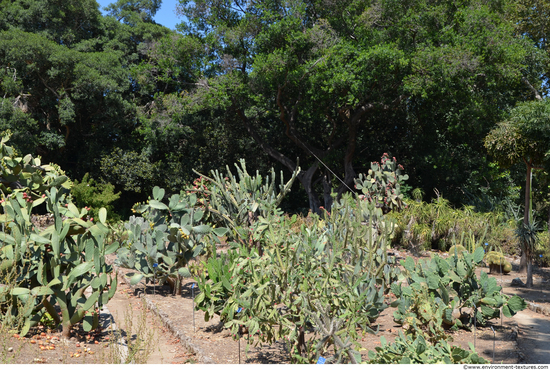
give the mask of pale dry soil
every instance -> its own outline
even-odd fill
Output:
[[[24,338],[12,333],[0,333],[0,364],[116,364],[121,363],[172,364],[196,363],[196,356],[183,346],[180,339],[173,335],[163,324],[155,312],[147,308],[144,300],[136,296],[123,279],[119,279],[118,289],[115,295],[100,313],[100,329],[90,333],[83,332],[80,327],[75,327],[68,341],[62,338],[59,330],[42,327],[35,328]]]

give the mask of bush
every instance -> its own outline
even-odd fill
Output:
[[[533,257],[533,261],[537,266],[542,267],[546,267],[550,266],[550,235],[547,231],[538,233],[538,236]]]
[[[113,211],[113,207],[111,203],[115,202],[120,196],[120,192],[114,194],[114,186],[109,183],[105,184],[101,183],[97,183],[94,179],[90,178],[88,173],[86,173],[80,182],[75,181],[71,189],[71,194],[78,208],[90,207],[88,211],[91,217],[97,219],[99,210],[103,207],[108,211],[109,218],[108,222],[115,222],[120,220],[120,216]]]

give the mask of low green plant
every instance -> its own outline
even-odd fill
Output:
[[[403,325],[411,324],[404,329],[411,333],[416,333],[421,329],[429,328],[427,333],[434,343],[443,335],[437,326],[444,322],[450,327],[456,328],[463,327],[468,328],[474,326],[474,319],[478,325],[485,325],[488,320],[500,317],[501,309],[504,316],[510,317],[527,306],[524,300],[518,296],[509,297],[501,293],[501,288],[494,277],[489,278],[483,270],[478,278],[475,273],[475,269],[484,258],[484,250],[480,246],[473,254],[463,251],[462,256],[452,255],[445,259],[435,255],[428,261],[421,260],[417,263],[410,257],[401,262],[408,285],[393,284],[391,288],[397,299],[391,304],[399,308],[394,314],[395,321]]]
[[[470,343],[470,351],[465,350],[457,346],[452,346],[445,340],[441,340],[434,344],[430,343],[420,332],[415,337],[411,334],[406,335],[400,331],[394,342],[389,344],[383,335],[380,339],[382,345],[375,348],[376,352],[369,350],[369,364],[484,364],[489,362],[477,354]]]
[[[537,241],[535,245],[533,256],[533,262],[537,265],[541,267],[546,267],[550,266],[550,234],[548,231],[544,231],[538,233]]]
[[[497,274],[502,273],[507,274],[512,271],[512,267],[511,263],[507,261],[501,253],[494,251],[492,251],[487,253],[484,259],[485,263],[489,267],[490,271],[489,273],[493,274]]]
[[[136,307],[132,305],[128,305],[117,327],[109,329],[109,339],[107,349],[98,353],[99,363],[114,364],[146,364],[153,353],[159,345],[159,332],[147,321],[147,315],[148,309],[145,301],[143,298],[138,305],[138,312],[137,316],[135,315]]]
[[[462,245],[458,244],[456,244],[451,247],[448,252],[449,255],[455,255],[462,256],[462,253],[467,250]]]
[[[19,307],[17,311],[17,316],[12,316],[7,320],[4,319],[6,314],[11,310],[11,298],[9,292],[16,287],[15,282],[17,278],[17,268],[13,265],[11,268],[3,269],[0,273],[0,286],[5,288],[0,293],[0,315],[3,319],[0,322],[0,363],[5,364],[9,364],[16,361],[20,352],[23,348],[24,345],[22,341],[15,345],[13,343],[13,334],[19,330],[25,324],[25,318],[22,314],[26,311],[25,307]]]
[[[517,241],[514,233],[515,225],[498,212],[479,213],[474,211],[473,207],[465,206],[459,209],[452,207],[446,198],[438,197],[429,203],[418,201],[409,201],[406,209],[394,214],[395,220],[397,226],[393,235],[392,244],[414,250],[424,250],[437,249],[445,252],[453,245],[460,244],[472,254],[478,246],[485,246],[489,251],[499,245],[499,251],[508,254],[515,254],[517,250]]]

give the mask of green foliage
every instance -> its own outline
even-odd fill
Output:
[[[532,101],[519,104],[511,110],[508,119],[499,123],[485,138],[485,145],[490,154],[496,158],[502,165],[508,166],[519,161],[524,160],[531,167],[541,166],[546,160],[547,153],[550,146],[548,130],[550,127],[550,100],[545,99],[540,101]]]
[[[187,266],[190,259],[199,255],[205,251],[205,247],[213,242],[210,238],[214,236],[222,236],[229,230],[222,228],[216,228],[200,222],[205,218],[205,210],[198,207],[196,194],[181,196],[176,194],[172,195],[167,203],[163,202],[165,191],[158,187],[153,187],[153,196],[146,203],[135,206],[135,211],[141,213],[143,217],[132,216],[128,222],[124,225],[127,231],[127,239],[122,241],[122,247],[118,250],[116,263],[126,268],[137,270],[137,273],[131,273],[130,283],[134,285],[140,282],[144,277],[148,282],[154,278],[159,279],[161,284],[169,280],[173,285],[175,294],[181,290],[181,279],[191,276]]]
[[[361,225],[364,220],[362,210],[356,201],[345,195],[322,220],[315,213],[308,216],[309,221],[300,223],[296,216],[289,218],[277,212],[268,213],[266,217],[260,216],[252,225],[253,247],[235,241],[225,257],[212,257],[205,262],[202,275],[197,279],[201,292],[195,300],[198,309],[204,311],[206,320],[217,314],[236,337],[244,327],[249,333],[249,344],[257,345],[282,340],[289,343],[292,361],[296,363],[312,363],[321,355],[327,355],[327,361],[336,363],[360,361],[357,352],[360,348],[358,330],[372,332],[371,326],[385,306],[383,299],[384,290],[396,279],[399,271],[386,251],[390,231],[384,228],[380,236],[372,226]],[[305,332],[313,328],[312,336],[306,341]],[[263,254],[258,254],[261,247]]]
[[[356,189],[362,191],[364,198],[369,202],[374,202],[377,208],[381,208],[384,214],[393,211],[401,211],[406,205],[403,200],[403,195],[401,192],[401,187],[408,178],[408,175],[402,175],[403,166],[397,164],[394,156],[392,161],[386,152],[384,153],[380,163],[376,162],[371,163],[371,169],[369,169],[367,177],[363,179],[363,174],[360,174],[358,179],[355,180],[356,184]]]
[[[502,309],[502,314],[509,317],[526,308],[527,305],[523,299],[517,296],[509,297],[501,293],[501,288],[494,277],[489,278],[483,270],[478,278],[475,273],[475,269],[484,258],[484,250],[479,246],[472,255],[464,250],[461,255],[451,255],[445,260],[436,255],[428,261],[419,261],[416,265],[410,257],[400,263],[404,267],[407,280],[407,286],[393,284],[391,289],[398,299],[391,305],[399,307],[394,315],[395,321],[403,325],[406,331],[415,335],[423,330],[430,329],[425,332],[430,341],[434,343],[446,336],[440,326],[443,323],[453,328],[466,327],[473,327],[475,318],[478,325],[485,325],[487,321],[499,317]]]
[[[200,191],[208,197],[208,209],[219,223],[232,230],[234,239],[250,240],[251,236],[250,226],[260,217],[268,218],[271,214],[280,212],[278,206],[289,192],[301,168],[298,168],[294,171],[290,180],[285,184],[281,170],[278,193],[275,172],[272,167],[270,174],[264,179],[257,170],[255,176],[251,176],[247,171],[245,161],[241,158],[240,167],[235,163],[239,179],[232,174],[228,166],[225,177],[218,171],[212,171],[212,178],[199,174],[201,178],[209,181],[210,189],[205,188]]]
[[[479,364],[490,363],[475,352],[473,348],[470,352],[457,346],[451,346],[447,341],[443,340],[433,344],[427,341],[420,332],[416,337],[410,334],[405,336],[400,330],[400,332],[394,343],[389,344],[384,337],[381,337],[381,347],[375,347],[376,352],[369,351],[369,364]]]
[[[453,245],[449,250],[448,252],[450,256],[455,255],[462,256],[462,252],[467,251],[462,245],[458,244],[457,245]]]
[[[159,163],[150,163],[148,157],[143,153],[140,154],[134,151],[125,151],[119,148],[101,158],[101,168],[103,176],[109,183],[117,184],[122,187],[126,191],[130,191],[140,193],[149,193],[159,178],[159,174],[160,168]]]
[[[115,193],[114,190],[114,186],[109,183],[106,184],[98,183],[87,174],[80,181],[76,180],[71,188],[71,194],[78,208],[89,207],[88,212],[92,217],[97,219],[99,215],[99,209],[104,208],[106,209],[109,215],[108,222],[116,222],[121,218],[113,212],[113,207],[111,203],[117,200],[120,196],[121,192]]]
[[[186,95],[188,108],[226,117],[230,125],[240,124],[240,131],[247,131],[263,152],[291,171],[295,168],[291,159],[301,154],[302,167],[313,172],[299,180],[309,198],[309,208],[316,211],[320,204],[321,194],[329,201],[331,190],[337,187],[340,194],[345,189],[330,172],[317,169],[319,158],[351,187],[357,168],[368,168],[380,148],[397,152],[404,158],[416,185],[430,190],[437,186],[457,203],[462,197],[459,186],[472,176],[482,177],[489,172],[481,140],[495,122],[501,120],[505,109],[523,97],[524,90],[520,76],[536,64],[545,62],[534,51],[534,46],[516,37],[512,22],[507,17],[508,2],[490,3],[478,0],[458,3],[449,1],[435,2],[425,0],[401,3],[390,1],[334,1],[330,2],[294,1],[281,6],[278,2],[194,1],[181,0],[179,10],[188,18],[178,27],[186,36],[203,43],[203,50],[210,51],[202,57],[204,75]]]
[[[9,133],[2,137],[0,143],[0,154],[1,158],[0,167],[0,192],[5,196],[14,193],[23,193],[29,202],[39,199],[49,189],[53,187],[61,187],[66,193],[71,187],[72,183],[61,169],[56,164],[42,165],[40,158],[34,158],[29,154],[23,157],[18,157],[13,147],[6,145],[7,141],[11,138]]]
[[[83,323],[84,330],[88,331],[98,327],[99,309],[113,297],[116,289],[117,279],[111,275],[113,268],[105,263],[105,255],[112,253],[118,248],[118,242],[107,246],[105,238],[109,231],[106,225],[106,209],[99,211],[99,220],[95,223],[86,219],[87,211],[83,209],[79,211],[75,205],[65,199],[65,195],[54,186],[45,191],[45,196],[30,202],[24,194],[18,193],[9,196],[3,203],[4,214],[0,216],[0,221],[5,231],[0,233],[3,243],[0,252],[0,271],[15,268],[17,272],[16,283],[14,287],[5,286],[0,288],[3,294],[2,311],[3,320],[9,321],[18,316],[22,306],[25,320],[20,330],[22,335],[26,334],[31,327],[38,324],[46,314],[50,315],[57,325],[62,324],[64,335],[68,337],[71,326],[79,322]],[[33,208],[45,202],[54,219],[54,224],[39,234],[29,219]],[[61,315],[56,311],[56,306],[60,309]]]
[[[507,221],[503,214],[495,211],[486,213],[475,212],[471,206],[465,206],[460,209],[452,207],[449,201],[444,198],[440,197],[429,203],[417,201],[409,202],[407,208],[401,212],[394,215],[396,219],[397,226],[392,241],[393,245],[400,245],[406,248],[423,250],[436,249],[445,251],[454,245],[459,244],[472,253],[477,247],[486,245],[488,250],[492,250],[497,246],[504,252],[512,254],[516,252],[517,242],[514,233],[515,225]]]
[[[550,266],[550,248],[548,247],[550,244],[550,235],[548,231],[538,232],[537,242],[535,246],[533,257],[533,261],[539,266],[544,267]]]

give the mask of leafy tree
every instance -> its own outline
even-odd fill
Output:
[[[118,21],[122,21],[127,24],[134,24],[138,22],[154,22],[153,18],[160,7],[162,0],[119,0],[105,8],[108,12],[109,15],[115,17]]]
[[[140,84],[132,74],[133,68],[141,63],[148,45],[151,41],[174,32],[152,22],[152,18],[161,1],[120,1],[108,7],[113,16],[102,16],[95,1],[81,0],[68,2],[17,0],[3,3],[0,12],[0,93],[3,98],[0,110],[0,130],[12,130],[14,142],[21,151],[37,153],[47,161],[59,163],[76,179],[89,172],[93,178],[101,178],[100,166],[101,157],[113,153],[115,148],[135,147],[140,139],[132,135],[137,119],[137,107],[145,104],[140,93]],[[124,22],[119,22],[114,15],[122,16]]]
[[[89,174],[85,174],[80,182],[76,180],[71,188],[71,195],[73,196],[76,206],[80,208],[85,208],[90,216],[96,219],[99,219],[99,210],[103,208],[108,212],[110,222],[116,221],[121,217],[114,212],[112,203],[120,197],[121,192],[115,193],[114,190],[114,186],[108,183],[107,184],[99,183],[90,177]]]
[[[451,192],[453,185],[467,177],[481,161],[469,161],[483,153],[482,140],[492,124],[502,119],[504,108],[512,105],[527,89],[521,82],[532,46],[514,36],[514,31],[506,17],[507,2],[466,1],[461,3],[420,1],[410,2],[348,0],[344,1],[271,1],[258,3],[245,1],[180,0],[179,11],[189,19],[178,27],[181,31],[201,42],[209,53],[205,55],[202,79],[197,80],[193,94],[187,94],[187,107],[196,111],[219,109],[237,119],[262,150],[292,172],[297,166],[293,158],[299,157],[303,170],[298,177],[308,196],[310,209],[317,210],[322,203],[329,207],[333,188],[341,193],[351,187],[357,171],[368,167],[370,158],[376,158],[387,151],[412,167],[404,166],[413,179],[440,181]]]
[[[504,166],[509,166],[517,162],[522,162],[526,165],[525,188],[525,202],[523,223],[525,227],[533,224],[532,213],[532,170],[542,170],[550,152],[550,100],[545,99],[521,103],[511,110],[509,118],[499,123],[485,138],[485,145],[490,153]],[[527,282],[528,286],[532,286],[532,271],[530,251],[527,244],[523,242],[520,270],[528,272]]]
[[[537,47],[537,51],[544,54],[548,57],[550,56],[550,47],[549,43],[550,33],[550,24],[548,20],[550,17],[550,3],[546,0],[519,0],[514,2],[511,11],[511,17],[519,35],[526,37]],[[535,85],[532,91],[536,94],[538,94],[535,89],[536,87],[545,97],[548,93],[548,81],[550,77],[550,68],[548,63],[540,63],[534,72],[539,72],[541,82],[547,82]]]

